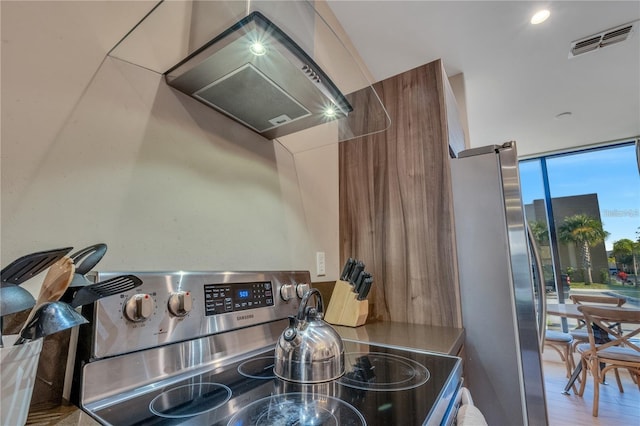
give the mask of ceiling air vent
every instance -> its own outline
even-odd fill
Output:
[[[634,22],[601,32],[601,33],[589,36],[571,43],[569,58],[570,58],[605,47],[627,40],[637,28],[639,21],[634,21]]]

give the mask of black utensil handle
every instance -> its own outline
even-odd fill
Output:
[[[357,300],[365,300],[367,297],[370,291],[371,287],[373,283],[373,277],[369,277],[364,280],[364,282],[362,285],[358,294]]]
[[[71,302],[75,296],[75,295],[80,287],[69,287],[65,292],[60,298],[59,301],[67,303],[71,303]]]
[[[356,280],[354,284],[355,288],[354,289],[357,294],[361,289],[365,281],[366,275],[368,274],[364,271],[361,271]]]
[[[72,247],[62,248],[38,252],[23,256],[16,260],[6,267],[1,270],[0,274],[2,283],[8,283],[18,285],[40,273],[65,256],[68,252],[72,250]]]
[[[85,248],[75,253],[70,256],[76,266],[75,273],[82,275],[84,275],[93,269],[102,258],[107,250],[107,245],[103,243],[99,243]]]
[[[70,302],[71,307],[75,308],[81,306],[92,303],[101,298],[114,295],[139,287],[143,282],[140,278],[134,275],[122,275],[107,280],[81,287],[77,291],[73,291],[70,295],[72,299]]]
[[[353,268],[350,275],[349,280],[354,285],[361,271],[365,270],[365,264],[361,261],[357,261],[356,265]]]
[[[340,280],[346,281],[348,278],[352,267],[354,263],[355,262],[353,258],[349,258],[345,263],[343,270],[340,276]]]

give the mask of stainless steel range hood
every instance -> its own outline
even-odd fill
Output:
[[[265,137],[272,139],[347,116],[353,108],[337,87],[312,59],[288,36],[260,12],[254,11],[184,59],[165,73],[166,82],[176,89],[225,114]]]

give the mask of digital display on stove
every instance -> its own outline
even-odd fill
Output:
[[[220,284],[204,284],[204,292],[205,316],[241,311],[270,306],[274,306],[273,287],[270,281],[263,282],[234,283]]]

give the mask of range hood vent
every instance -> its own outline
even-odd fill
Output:
[[[286,34],[259,12],[255,11],[194,52],[165,73],[166,82],[172,87],[225,114],[265,137],[272,139],[330,121],[346,117],[353,109],[345,97],[320,67]]]
[[[589,36],[571,43],[569,58],[593,51],[627,40],[637,28],[639,20],[593,35]]]

